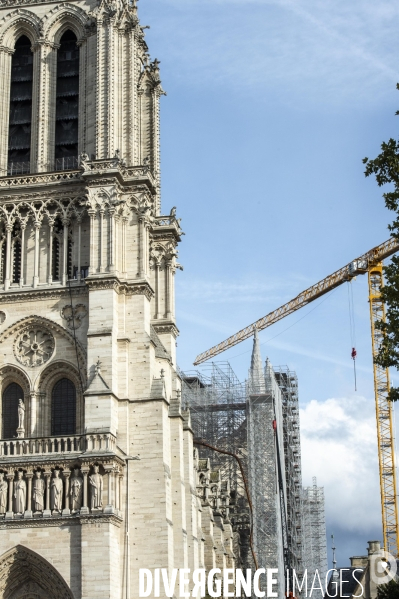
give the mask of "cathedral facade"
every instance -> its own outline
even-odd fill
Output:
[[[139,569],[233,567],[232,531],[228,515],[229,496],[207,460],[200,460],[194,448],[189,411],[181,409],[181,381],[177,371],[174,278],[178,265],[176,249],[183,233],[174,207],[162,215],[160,193],[159,101],[163,93],[157,60],[151,61],[137,14],[136,0],[0,0],[0,344],[1,416],[0,463],[0,596],[6,599],[127,599],[139,597]]]

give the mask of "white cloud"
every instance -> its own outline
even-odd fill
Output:
[[[329,399],[323,402],[313,400],[300,410],[303,482],[306,486],[312,484],[312,476],[317,476],[317,483],[325,488],[326,515],[330,527],[336,526],[342,529],[367,533],[368,530],[381,526],[381,515],[375,415],[373,401],[359,396],[343,399]]]

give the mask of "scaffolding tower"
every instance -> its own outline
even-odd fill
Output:
[[[253,511],[253,539],[259,567],[269,568],[276,567],[283,572],[287,567],[301,576],[307,567],[309,577],[317,569],[322,577],[327,571],[326,543],[323,489],[317,487],[315,479],[312,487],[302,489],[298,387],[297,375],[286,367],[273,368],[268,360],[263,368],[259,342],[256,333],[248,381],[241,383],[228,362],[205,364],[200,371],[181,372],[183,405],[190,408],[194,436],[221,450],[228,451],[238,457],[249,485]],[[214,467],[220,470],[222,480],[229,482],[232,495],[231,519],[235,532],[239,532],[238,567],[254,568],[249,548],[250,516],[243,477],[235,458],[201,447],[201,456],[211,459]]]
[[[269,361],[263,371],[257,336],[255,334],[254,348],[247,386],[247,422],[249,477],[250,490],[253,507],[254,519],[253,533],[255,550],[260,568],[277,568],[279,572],[279,596],[284,596],[284,576],[280,576],[287,568],[287,533],[285,472],[283,442],[282,413],[281,393]]]
[[[182,405],[190,408],[193,431],[196,439],[204,441],[220,450],[228,451],[238,457],[244,472],[244,476],[248,478],[248,464],[246,412],[246,386],[239,381],[228,362],[219,362],[205,365],[198,371],[181,372],[182,382]],[[201,457],[211,459],[212,467],[220,471],[221,479],[229,482],[232,497],[230,516],[234,531],[238,533],[237,545],[235,549],[238,567],[253,568],[254,566],[249,547],[250,523],[249,507],[246,495],[244,481],[238,462],[235,458],[201,447]]]
[[[286,367],[278,367],[273,370],[282,395],[284,452],[285,456],[285,472],[287,504],[288,561],[291,569],[302,575],[303,565],[302,553],[303,543],[302,518],[302,484],[301,461],[300,430],[298,388],[298,380],[295,372],[291,371]]]
[[[324,500],[324,491],[323,487],[318,487],[316,478],[314,476],[313,481],[313,486],[303,488],[302,496],[303,514],[303,564],[304,568],[307,572],[307,577],[311,584],[314,579],[317,570],[322,584],[325,585],[325,581],[328,568],[327,559],[327,549]],[[323,598],[322,592],[316,590],[312,593],[312,597],[319,599]]]

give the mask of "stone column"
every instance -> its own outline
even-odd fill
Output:
[[[44,172],[52,171],[54,167],[55,111],[56,78],[57,60],[57,51],[59,45],[49,43],[47,40],[42,39],[37,42],[33,48],[34,55],[33,82],[32,124],[31,165],[31,172]]]
[[[155,280],[155,319],[158,319],[160,316],[159,303],[160,305],[160,294],[159,277],[160,263],[155,258],[154,262]]]
[[[112,466],[110,467],[106,467],[105,469],[108,475],[108,502],[104,510],[104,513],[108,513],[108,514],[116,512],[113,503],[113,488],[114,471]]]
[[[99,250],[100,254],[99,259],[99,272],[102,273],[103,271],[103,265],[104,243],[103,224],[104,214],[104,210],[102,207],[100,210],[100,237]]]
[[[79,49],[79,114],[78,116],[79,120],[78,155],[86,151],[87,135],[87,114],[89,114],[90,108],[88,104],[88,92],[87,88],[88,84],[87,69],[87,39],[82,39],[77,42]]]
[[[175,319],[175,278],[176,268],[175,264],[172,263],[170,273],[170,309],[171,319]]]
[[[124,474],[120,473],[119,478],[119,505],[118,509],[121,510],[122,510],[123,491],[123,475]]]
[[[127,251],[126,236],[126,232],[127,228],[128,218],[124,216],[122,219],[122,268],[123,276],[126,277],[126,255]]]
[[[93,209],[89,209],[88,212],[90,219],[90,258],[89,273],[90,275],[94,274],[95,270],[94,263],[94,246],[95,248],[94,239],[94,235],[95,217],[96,211]]]
[[[80,511],[80,515],[89,514],[88,501],[88,480],[89,468],[87,467],[83,468],[82,466],[81,471],[83,475],[83,501],[82,506]]]
[[[21,266],[20,283],[20,287],[22,288],[24,284],[24,273],[25,251],[25,233],[26,225],[25,223],[21,223]]]
[[[8,510],[6,513],[5,518],[8,519],[13,519],[13,489],[15,474],[13,473],[9,473],[8,475],[7,473],[7,478],[9,486],[8,489]]]
[[[47,471],[44,473],[45,481],[46,499],[45,504],[45,508],[43,512],[43,517],[51,517],[50,495],[50,490],[51,472]]]
[[[120,473],[118,472],[116,473],[115,474],[115,508],[118,510],[120,510]]]
[[[63,219],[63,256],[62,279],[62,285],[66,285],[69,277],[69,273],[67,271],[68,246],[68,228],[69,222],[67,219]]]
[[[31,518],[33,517],[32,506],[32,483],[33,473],[31,472],[27,472],[25,476],[27,480],[27,505],[26,510],[24,516],[24,518]]]
[[[81,217],[78,217],[77,224],[78,222],[78,251],[77,270],[77,279],[80,283],[81,279]]]
[[[143,245],[144,227],[144,223],[143,218],[139,217],[138,222],[138,269],[137,276],[141,278],[144,276],[143,269]]]
[[[39,235],[41,223],[38,221],[34,222],[35,235],[34,258],[34,268],[33,287],[36,288],[39,283],[39,256],[40,246]]]
[[[0,76],[2,84],[0,95],[0,176],[7,176],[8,156],[8,146],[9,124],[10,94],[11,61],[14,50],[3,46],[0,50]]]
[[[70,515],[70,499],[69,490],[70,474],[72,474],[68,471],[64,471],[63,473],[64,479],[64,490],[65,506],[62,512],[62,515],[66,516]]]
[[[119,274],[121,271],[120,259],[119,254],[120,254],[119,249],[119,240],[120,234],[119,230],[120,228],[120,224],[119,226],[120,220],[119,215],[116,214],[114,218],[114,240],[113,244],[114,250],[114,270],[118,271]]]
[[[5,279],[4,288],[7,292],[10,286],[10,280],[11,258],[11,237],[12,227],[11,223],[6,225],[7,239],[6,244],[5,271]]]
[[[165,318],[170,319],[171,317],[171,269],[172,265],[171,261],[165,260]]]
[[[27,428],[30,433],[28,432],[31,436],[36,436],[38,432],[36,427],[37,423],[36,416],[37,418],[37,394],[34,392],[30,393],[29,410],[29,417],[30,415],[29,421],[27,424]]]
[[[112,272],[115,270],[115,248],[114,250],[115,244],[115,209],[110,207],[109,212],[109,236],[110,234],[109,241],[109,271]]]
[[[49,233],[48,254],[48,278],[47,276],[48,284],[51,285],[52,284],[52,280],[53,252],[53,234],[54,220],[50,220],[49,223]]]

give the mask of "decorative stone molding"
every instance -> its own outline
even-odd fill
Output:
[[[116,278],[89,278],[85,280],[86,284],[90,290],[100,290],[113,289],[119,295],[125,295],[129,296],[136,295],[143,295],[150,301],[154,295],[154,291],[151,287],[148,282],[122,283]]]
[[[0,20],[0,44],[10,48],[14,48],[15,41],[20,35],[25,34],[30,40],[33,45],[40,36],[40,19],[36,14],[29,10],[23,8],[19,8],[9,13]],[[4,0],[0,4],[0,8],[3,4]],[[15,7],[14,2],[11,6]]]
[[[4,293],[0,292],[0,303],[9,303],[11,297],[14,302],[36,301],[40,300],[59,299],[64,298],[69,300],[69,288],[62,287],[58,288],[50,288],[39,290],[32,289],[20,292],[13,292]],[[79,285],[74,285],[70,287],[73,296],[82,295],[87,296],[87,287],[83,282]]]
[[[74,346],[76,342],[79,357],[84,364],[86,360],[85,352],[79,341],[74,339],[73,335],[55,322],[43,317],[35,316],[21,319],[12,325],[2,333],[0,335],[0,343],[1,343],[10,336],[23,332],[27,329],[34,328],[43,328],[44,330],[51,331],[54,335],[58,335],[63,337]]]
[[[83,304],[78,304],[75,306],[67,305],[61,310],[61,314],[62,318],[66,320],[68,328],[73,329],[71,330],[77,329],[82,325],[82,321],[87,314],[87,307]]]
[[[71,181],[81,179],[81,171],[71,171],[65,171],[53,173],[37,174],[18,176],[14,176],[0,177],[0,187],[17,187],[25,185],[42,185],[50,183],[68,183]]]
[[[81,8],[66,2],[62,2],[50,10],[42,19],[42,37],[54,42],[58,43],[65,30],[69,29],[73,30],[79,40],[85,36],[86,30],[85,26],[88,24],[89,15]]]
[[[50,390],[54,385],[58,378],[70,378],[79,392],[80,386],[79,372],[76,366],[65,360],[61,359],[52,361],[40,374],[35,383],[35,390],[38,391],[39,389],[44,393]]]
[[[7,456],[0,455],[1,505],[8,501],[7,511],[1,509],[0,516],[5,522],[19,520],[29,521],[33,518],[46,520],[51,517],[75,517],[104,514],[121,516],[120,492],[124,462],[114,454],[109,452],[109,440],[115,445],[115,439],[111,434],[65,438],[52,438],[50,451],[55,448],[56,454],[47,453],[49,438],[24,440],[25,446],[19,441],[2,442],[1,448],[7,450]],[[102,442],[101,436],[106,440],[107,448],[90,451],[91,440],[100,439],[100,447]],[[82,443],[86,448],[81,456],[76,450],[76,443]],[[28,453],[31,448],[41,448],[41,455],[32,455]]]
[[[167,261],[171,261],[179,255],[176,249],[175,244],[170,241],[163,243],[158,241],[151,243],[150,256],[153,262],[160,266],[163,260]]]
[[[72,593],[64,580],[58,572],[50,563],[33,551],[21,545],[18,545],[0,557],[0,595],[3,597],[9,597],[23,585],[32,582],[38,585],[40,589],[51,597],[57,597],[57,599],[74,599]]]
[[[60,199],[52,197],[45,199],[39,199],[32,201],[23,201],[15,202],[15,198],[10,202],[3,200],[0,206],[0,220],[8,225],[12,225],[17,222],[24,226],[30,221],[40,227],[45,219],[49,222],[53,222],[57,218],[68,221],[72,218],[82,218],[84,208],[85,198],[79,196]]]
[[[176,325],[174,323],[166,324],[159,324],[159,321],[152,321],[152,325],[159,336],[159,334],[171,334],[176,338],[179,336],[180,332]]]
[[[43,365],[52,357],[55,347],[55,341],[53,335],[45,329],[36,326],[34,327],[30,326],[23,330],[16,338],[13,346],[14,354],[17,359],[22,365],[30,367],[35,367]]]
[[[17,366],[9,365],[5,365],[0,371],[0,378],[2,385],[2,390],[4,390],[7,386],[13,382],[15,382],[19,384],[23,390],[25,397],[28,397],[31,389],[31,382],[26,372]]]

